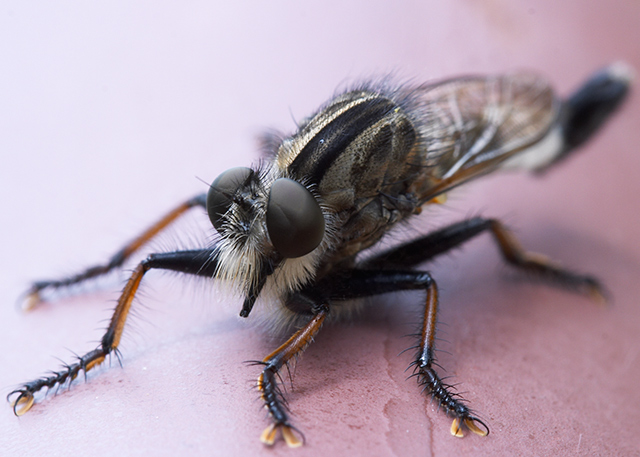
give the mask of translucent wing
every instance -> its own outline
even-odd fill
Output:
[[[458,78],[419,88],[410,94],[415,104],[412,110],[416,115],[423,143],[421,162],[429,174],[428,185],[419,192],[422,201],[426,201],[468,180],[496,169],[507,160],[539,143],[550,131],[557,121],[561,104],[546,81],[538,76],[527,74],[515,74],[498,77],[488,78],[471,77]]]

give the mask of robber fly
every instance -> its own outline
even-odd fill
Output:
[[[192,207],[205,209],[216,232],[210,248],[150,254],[135,267],[118,301],[112,318],[99,346],[53,374],[28,382],[8,395],[16,415],[22,415],[31,408],[39,391],[69,384],[81,373],[94,369],[117,351],[132,303],[145,273],[155,268],[226,281],[244,297],[240,317],[248,318],[258,298],[278,305],[268,312],[297,331],[262,361],[257,385],[270,416],[270,424],[263,432],[260,440],[271,446],[280,435],[290,447],[303,444],[303,434],[292,425],[278,382],[279,371],[311,343],[326,320],[349,311],[355,299],[404,290],[424,290],[423,316],[413,368],[419,383],[453,421],[450,433],[461,437],[465,428],[483,437],[490,431],[487,426],[437,373],[434,351],[439,289],[430,273],[413,268],[487,231],[491,233],[507,263],[579,292],[601,297],[603,290],[597,279],[564,269],[522,249],[510,231],[496,219],[473,217],[379,253],[367,251],[395,226],[420,212],[423,206],[441,202],[448,191],[479,176],[502,169],[544,170],[560,161],[588,139],[626,97],[632,74],[624,64],[614,64],[594,75],[569,99],[558,98],[544,78],[529,73],[490,77],[460,77],[418,86],[393,85],[388,82],[365,84],[335,96],[315,114],[303,121],[293,135],[270,140],[269,158],[254,168],[239,167],[223,172],[204,193],[181,204],[114,255],[108,262],[63,279],[35,282],[27,292],[26,306],[30,307],[45,299],[46,294],[97,277],[118,268],[160,231]]]

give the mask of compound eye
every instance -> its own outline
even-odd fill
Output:
[[[324,216],[318,203],[308,189],[296,181],[286,178],[280,178],[274,182],[270,190],[266,216],[266,223],[269,236],[275,249],[285,258],[294,258],[303,256],[315,249],[323,239],[325,230]]]
[[[212,183],[208,192],[207,199],[207,212],[212,223],[216,230],[220,231],[223,223],[223,215],[226,214],[233,202],[232,199],[240,187],[244,185],[253,172],[252,169],[245,167],[237,167],[228,170],[219,175]]]

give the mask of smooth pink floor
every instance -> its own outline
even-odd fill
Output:
[[[428,266],[441,287],[440,362],[491,428],[489,437],[452,438],[449,419],[433,407],[404,370],[411,360],[409,335],[419,322],[420,295],[398,294],[377,298],[359,320],[325,328],[298,363],[288,393],[294,422],[308,438],[305,448],[291,451],[281,442],[269,450],[257,438],[268,423],[254,387],[260,369],[244,362],[264,358],[280,341],[237,315],[242,303],[203,282],[155,272],[148,274],[122,347],[123,369],[114,358],[109,368],[40,403],[22,418],[14,417],[8,404],[0,409],[0,456],[80,455],[121,456],[298,455],[437,456],[460,455],[640,455],[640,242],[640,110],[636,91],[623,110],[580,154],[542,178],[519,175],[495,176],[458,190],[443,207],[428,211],[401,235],[419,233],[474,214],[502,218],[515,228],[524,246],[603,279],[613,294],[612,307],[602,308],[585,298],[541,284],[531,284],[504,266],[487,236]],[[158,3],[4,2],[0,11],[0,203],[2,218],[0,337],[0,385],[3,394],[67,360],[96,346],[126,274],[102,283],[103,289],[46,304],[30,314],[19,313],[14,305],[31,280],[67,275],[104,259],[163,212],[206,187],[224,168],[256,162],[256,135],[270,126],[291,132],[295,120],[310,114],[338,88],[364,77],[390,73],[419,82],[462,73],[493,73],[528,67],[544,73],[566,94],[595,69],[620,59],[640,70],[640,3],[625,1],[361,1],[353,2],[218,2]],[[189,223],[155,243],[156,250],[206,244],[207,236]]]

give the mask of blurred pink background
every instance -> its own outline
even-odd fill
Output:
[[[298,363],[289,397],[295,425],[306,433],[307,446],[292,452],[281,442],[269,450],[257,440],[267,421],[254,387],[259,370],[242,362],[264,358],[280,341],[238,316],[241,302],[202,282],[156,272],[149,273],[122,347],[124,369],[116,364],[35,407],[24,417],[15,418],[8,404],[0,408],[0,455],[23,456],[58,455],[374,455],[378,456],[509,455],[639,455],[640,356],[640,246],[638,242],[640,111],[635,92],[622,111],[579,155],[542,178],[511,174],[479,181],[454,193],[444,207],[428,211],[403,234],[416,233],[476,214],[502,218],[515,229],[526,247],[601,278],[613,292],[614,306],[603,310],[583,297],[524,280],[504,266],[487,236],[428,266],[442,288],[440,322],[440,361],[492,430],[488,437],[451,438],[450,421],[421,395],[414,381],[405,381],[411,354],[397,355],[414,342],[405,336],[417,326],[421,297],[412,293],[376,298],[367,317],[326,328]],[[203,190],[223,169],[257,161],[256,135],[270,126],[290,133],[296,120],[310,114],[338,88],[366,77],[390,73],[419,82],[462,73],[494,73],[523,68],[539,70],[565,95],[595,69],[620,59],[640,70],[640,3],[627,1],[511,1],[503,0],[302,2],[21,2],[8,0],[0,8],[0,204],[3,209],[0,326],[0,385],[3,395],[65,361],[96,346],[125,275],[111,278],[100,291],[62,299],[25,315],[14,304],[31,280],[60,276],[101,261],[172,206]],[[180,231],[163,235],[153,249],[169,249],[207,242],[197,224],[184,223]]]

